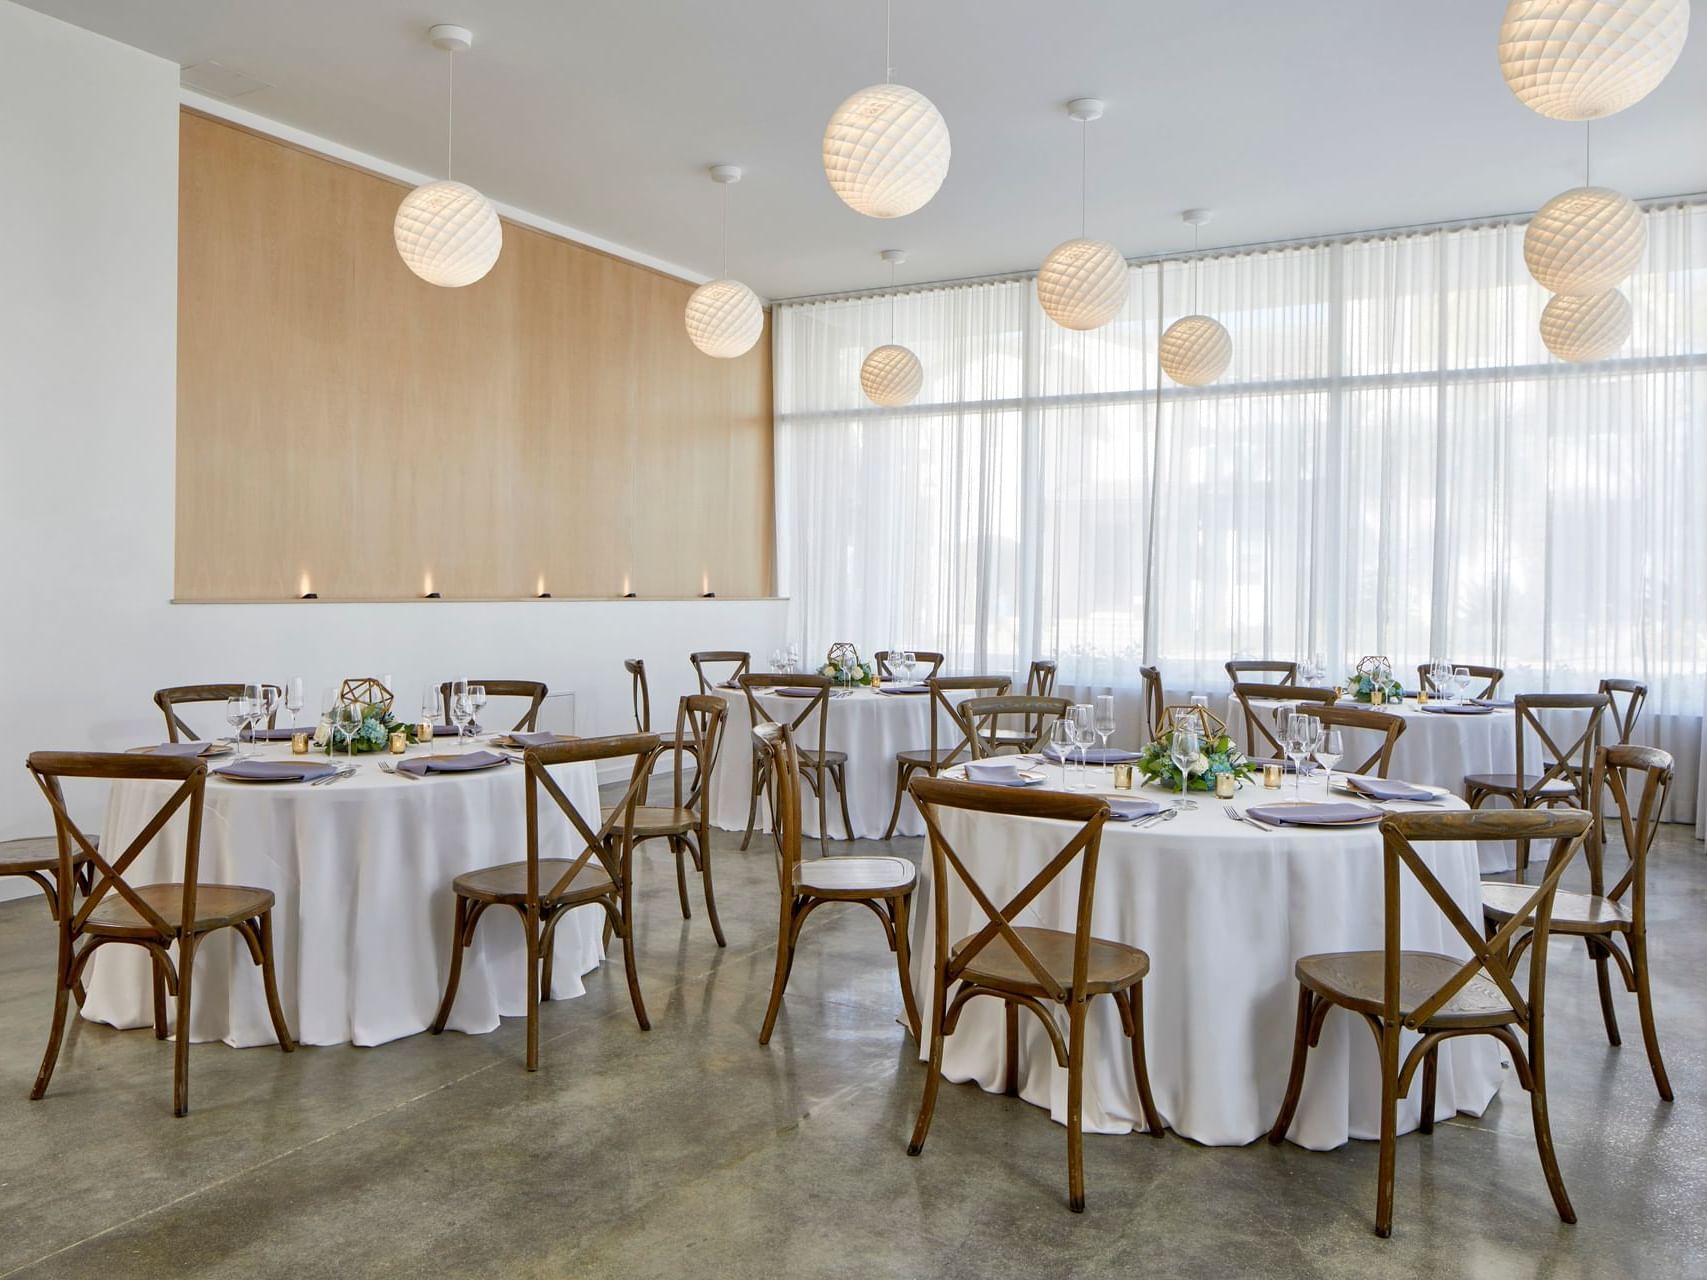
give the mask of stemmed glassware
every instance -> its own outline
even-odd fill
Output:
[[[1095,712],[1093,704],[1073,704],[1070,710],[1070,720],[1075,744],[1079,751],[1081,781],[1085,789],[1089,789],[1087,749],[1096,742]]]
[[[793,641],[788,644],[786,659],[786,671],[792,673],[799,670],[802,658],[801,647],[799,641]]]
[[[295,677],[291,680],[285,704],[291,715],[291,728],[294,736],[297,725],[297,719],[304,705],[304,696],[303,681],[301,677]]]
[[[1173,728],[1169,748],[1169,755],[1180,775],[1180,800],[1182,807],[1186,802],[1189,779],[1188,769],[1195,762],[1201,751],[1201,740],[1194,722],[1180,722]]]
[[[248,759],[252,749],[243,742],[242,731],[251,714],[247,699],[237,696],[226,699],[226,719],[233,729],[233,735],[238,747],[238,759]]]
[[[341,723],[346,737],[346,746],[351,766],[353,767],[357,737],[363,725],[363,708],[359,703],[352,701],[340,705],[337,722]]]
[[[1448,662],[1437,659],[1429,664],[1428,682],[1432,688],[1432,693],[1442,698],[1449,697],[1453,688],[1453,668]]]
[[[471,684],[468,687],[468,699],[471,711],[470,724],[471,732],[478,732],[480,728],[479,721],[479,715],[487,701],[487,691],[483,685]]]
[[[773,673],[781,673],[786,670],[787,658],[786,652],[783,648],[779,647],[772,650],[770,658],[770,666]]]
[[[1076,744],[1069,714],[1056,718],[1050,728],[1050,742],[1054,755],[1058,758],[1063,776],[1063,785],[1068,789],[1075,789],[1069,774],[1071,752]]]
[[[440,718],[443,713],[437,688],[433,684],[423,686],[420,708],[420,722],[436,725],[442,723]]]
[[[1104,755],[1106,756],[1109,738],[1113,735],[1117,727],[1114,696],[1110,694],[1096,696],[1094,717],[1095,729],[1100,739]]]
[[[1288,714],[1282,745],[1285,754],[1294,764],[1295,795],[1301,796],[1301,782],[1303,761],[1310,751],[1312,737],[1307,721],[1311,718],[1297,713]]]
[[[1454,669],[1452,680],[1457,699],[1460,703],[1468,701],[1467,695],[1473,684],[1473,678],[1467,667],[1460,666]]]
[[[469,686],[465,680],[456,680],[452,682],[448,709],[450,721],[457,729],[458,752],[463,749],[463,740],[468,725],[474,716],[469,697]]]
[[[902,674],[904,682],[910,685],[914,680],[914,675],[917,665],[917,661],[915,653],[909,650],[902,650],[899,655],[898,666]]]
[[[1325,727],[1318,736],[1314,754],[1316,759],[1324,768],[1325,775],[1324,788],[1324,798],[1328,798],[1331,792],[1333,766],[1343,757],[1343,738],[1340,730]],[[1318,718],[1317,725],[1322,724]]]

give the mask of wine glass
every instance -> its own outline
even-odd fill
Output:
[[[785,650],[780,646],[772,650],[770,658],[770,666],[773,673],[781,673],[785,671],[787,659]]]
[[[265,726],[269,731],[272,729],[284,691],[277,686],[265,683],[262,687],[262,718],[265,722]]]
[[[1117,724],[1115,710],[1115,700],[1112,694],[1095,696],[1095,728],[1100,740],[1106,758],[1109,739],[1116,730]]]
[[[487,692],[485,686],[477,684],[469,684],[467,690],[469,703],[471,710],[470,731],[475,733],[480,732],[479,715],[487,701]]]
[[[1314,753],[1316,760],[1324,766],[1326,776],[1324,783],[1324,798],[1328,796],[1331,791],[1333,766],[1343,757],[1343,739],[1341,731],[1337,729],[1325,728],[1318,741]]]
[[[1298,713],[1287,714],[1285,723],[1286,727],[1282,742],[1283,750],[1294,766],[1295,795],[1301,795],[1301,785],[1302,763],[1310,748],[1310,734],[1306,723],[1307,717]]]
[[[1201,751],[1201,741],[1195,725],[1181,722],[1172,732],[1169,747],[1169,755],[1180,775],[1180,804],[1185,805],[1189,781],[1188,768],[1195,762]]]
[[[298,717],[304,706],[304,694],[303,681],[301,677],[293,677],[286,696],[285,704],[291,715],[291,728],[294,735],[297,725]]]
[[[914,675],[917,665],[917,659],[915,653],[909,650],[903,650],[900,654],[899,665],[906,683],[912,684],[914,680]]]
[[[251,742],[255,741],[255,734],[260,719],[266,706],[267,687],[260,683],[246,683],[242,690],[242,696],[248,707],[249,716],[247,726]]]
[[[1318,717],[1306,713],[1304,716],[1307,753],[1305,760],[1305,765],[1310,765],[1325,734],[1325,727],[1323,723]]]
[[[1060,716],[1051,724],[1050,741],[1053,755],[1058,761],[1062,770],[1064,787],[1072,788],[1067,773],[1071,752],[1075,744],[1072,727],[1068,716]]]
[[[1437,658],[1429,664],[1428,681],[1431,693],[1436,696],[1445,697],[1450,691],[1453,671],[1451,665]]]
[[[420,720],[425,723],[435,725],[440,724],[443,712],[437,687],[431,684],[423,685],[420,704]]]
[[[342,705],[339,716],[346,739],[347,752],[353,767],[357,737],[363,725],[363,709],[362,704],[352,701]]]
[[[1070,711],[1070,720],[1075,744],[1079,751],[1081,780],[1085,789],[1089,789],[1087,749],[1096,742],[1095,712],[1093,704],[1073,704]]]
[[[1461,666],[1454,669],[1453,674],[1453,684],[1458,702],[1465,702],[1469,691],[1474,680],[1466,667]]]
[[[238,759],[248,759],[252,749],[243,743],[242,730],[250,715],[250,710],[246,699],[240,696],[226,698],[226,719],[233,729],[234,740],[238,743]]]
[[[461,751],[464,728],[472,716],[472,710],[468,702],[468,683],[464,680],[452,680],[446,712],[451,723],[457,730],[458,750]],[[459,708],[464,718],[458,720]]]
[[[802,659],[801,644],[797,641],[790,641],[787,650],[787,672],[792,673],[799,670]]]

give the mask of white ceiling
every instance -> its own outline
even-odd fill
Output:
[[[936,200],[910,217],[887,222],[855,215],[828,190],[817,154],[826,117],[848,92],[883,78],[882,0],[266,0],[27,0],[35,8],[186,65],[214,60],[272,86],[237,99],[240,107],[416,170],[442,168],[446,57],[425,43],[424,27],[439,20],[473,27],[476,47],[457,61],[457,175],[498,200],[699,272],[717,273],[719,191],[703,174],[709,162],[741,163],[748,175],[731,193],[730,272],[771,298],[884,284],[878,249],[908,248],[902,280],[938,279],[1033,268],[1055,243],[1078,232],[1078,132],[1061,105],[1078,94],[1106,98],[1109,114],[1091,127],[1090,234],[1112,240],[1130,257],[1190,246],[1178,212],[1189,205],[1216,209],[1205,247],[1530,210],[1582,177],[1583,127],[1539,118],[1510,97],[1494,59],[1499,0],[1193,0],[1165,5],[1134,0],[894,0],[894,77],[934,99],[953,133],[953,168]],[[1670,78],[1648,100],[1594,127],[1595,180],[1639,197],[1707,190],[1707,32],[1696,30]]]

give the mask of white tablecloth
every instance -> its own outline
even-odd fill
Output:
[[[1229,819],[1213,796],[1196,795],[1200,807],[1143,831],[1111,822],[1104,828],[1092,933],[1140,947],[1152,960],[1144,986],[1146,1041],[1152,1090],[1161,1116],[1177,1134],[1209,1145],[1240,1145],[1262,1137],[1277,1115],[1289,1069],[1297,1003],[1296,960],[1306,954],[1382,947],[1383,862],[1377,828],[1260,831]],[[1312,1049],[1291,1140],[1313,1150],[1378,1136],[1380,1088],[1374,1039],[1363,1021],[1341,1010],[1329,1014],[1319,1047]],[[997,903],[1006,901],[1057,852],[1072,824],[944,809],[942,829]],[[1098,999],[1088,1029],[1082,1124],[1088,1132],[1123,1133],[1142,1125],[1129,1049],[1113,1001]],[[944,1050],[944,1078],[998,1092],[1005,1086],[1002,1002],[981,997],[968,1005]],[[1478,1037],[1449,1041],[1440,1050],[1436,1117],[1483,1111],[1501,1084],[1500,1056],[1492,1040]],[[1068,1081],[1034,1015],[1021,1010],[1020,1095],[1064,1123]],[[1404,946],[1467,956],[1451,926],[1407,875],[1402,896]],[[1473,844],[1421,845],[1426,860],[1472,920],[1480,920],[1479,868]],[[934,903],[927,856],[916,909],[913,947],[915,986],[922,1012],[932,1007]],[[1071,930],[1076,920],[1076,868],[1025,909],[1022,924]],[[950,897],[950,945],[986,922],[970,895],[957,883]],[[1399,1107],[1400,1132],[1416,1127],[1420,1095],[1420,1081]],[[1236,802],[1240,807],[1291,796],[1290,784],[1282,794],[1247,785]]]
[[[265,887],[276,894],[273,928],[282,1003],[293,1034],[305,1045],[374,1045],[424,1031],[434,1018],[448,970],[454,905],[450,882],[464,871],[525,858],[524,773],[520,765],[414,781],[381,773],[377,762],[400,757],[357,756],[358,774],[330,785],[237,783],[210,776],[206,789],[199,881]],[[237,933],[222,929],[197,948],[190,1038],[242,1047],[275,1043],[259,971]],[[526,962],[521,929],[513,911],[489,910],[466,957],[449,1028],[478,1034],[494,1030],[500,1017],[525,1014]],[[139,947],[105,946],[94,959],[82,1016],[121,1027],[152,1025],[152,986],[146,955]],[[602,961],[603,913],[590,907],[572,912],[558,924],[552,999],[583,995],[582,976]],[[139,832],[176,784],[129,780],[111,786],[101,849],[119,851]],[[186,815],[181,811],[132,866],[126,877],[137,884],[181,878]],[[586,762],[553,769],[571,800],[596,819],[598,802],[596,767]],[[542,855],[574,856],[581,846],[555,804],[541,800]],[[289,758],[289,746],[261,745],[258,756]]]
[[[827,750],[846,752],[847,805],[856,838],[882,838],[894,803],[897,754],[902,751],[927,751],[930,745],[930,712],[932,701],[928,694],[883,694],[862,688],[828,700]],[[713,781],[711,823],[720,829],[738,831],[745,830],[752,784],[751,719],[744,692],[719,689],[730,707],[724,742]],[[787,724],[806,706],[804,700],[763,693],[760,700],[774,720]],[[904,797],[896,835],[916,836],[924,833],[923,822],[910,797]],[[832,840],[845,837],[837,793],[832,785],[827,796],[828,834]],[[818,809],[809,787],[803,791],[803,832],[812,837],[818,836]],[[945,713],[938,728],[940,750],[947,750],[960,740],[960,731]],[[817,748],[816,718],[803,725],[796,742],[801,748]],[[755,831],[769,830],[769,811],[761,796]]]

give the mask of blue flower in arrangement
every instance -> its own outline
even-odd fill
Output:
[[[1237,748],[1230,737],[1223,733],[1210,742],[1187,767],[1189,775],[1188,790],[1213,792],[1219,776],[1226,774],[1241,782],[1256,770]],[[1177,791],[1180,786],[1180,771],[1171,758],[1172,731],[1170,730],[1144,748],[1136,767],[1147,781]]]

